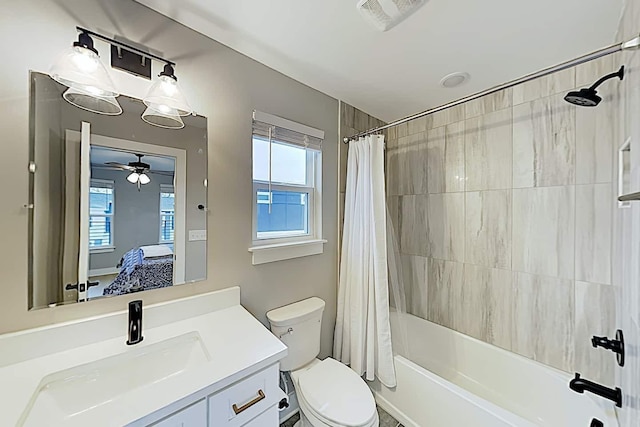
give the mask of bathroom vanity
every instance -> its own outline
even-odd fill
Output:
[[[143,341],[133,346],[126,345],[127,327],[127,310],[102,316],[4,335],[0,337],[0,425],[33,426],[152,426],[172,427],[237,426],[278,426],[278,403],[285,396],[279,387],[279,362],[287,353],[287,347],[240,305],[240,290],[236,287],[216,292],[144,307]]]

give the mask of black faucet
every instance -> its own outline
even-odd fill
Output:
[[[139,343],[143,341],[142,330],[142,315],[143,313],[142,308],[143,300],[137,300],[129,302],[128,319],[128,339],[126,343],[128,345],[134,345]]]
[[[570,381],[569,387],[574,391],[582,394],[584,391],[588,391],[597,395],[615,402],[617,407],[622,407],[622,394],[621,389],[617,387],[614,389],[609,388],[585,379],[581,378],[579,373],[576,373],[574,379]]]

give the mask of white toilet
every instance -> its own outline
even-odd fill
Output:
[[[342,363],[330,358],[321,361],[316,358],[320,350],[321,319],[325,304],[320,298],[314,297],[267,312],[267,317],[271,325],[271,331],[288,346],[288,356],[281,361],[280,370],[291,372],[300,407],[300,421],[293,427],[379,427],[379,420],[373,395],[363,379]]]

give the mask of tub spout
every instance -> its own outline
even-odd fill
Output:
[[[614,389],[609,388],[585,379],[581,378],[579,373],[576,373],[574,379],[570,381],[569,387],[574,391],[581,394],[585,391],[588,391],[592,393],[615,402],[617,407],[622,407],[622,394],[621,389],[617,387]]]

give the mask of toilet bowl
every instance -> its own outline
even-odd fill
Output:
[[[288,346],[288,354],[280,363],[280,370],[290,371],[300,406],[300,420],[294,427],[379,427],[379,420],[374,399],[371,391],[363,379],[347,366],[331,358],[320,360],[316,358],[320,351],[320,340],[321,324],[324,301],[314,297],[267,312],[267,317],[271,325],[271,331]]]
[[[372,393],[364,381],[351,369],[334,359],[328,358],[321,361],[316,359],[308,365],[291,373],[301,411],[301,421],[294,427],[378,427],[379,421],[375,403]]]

